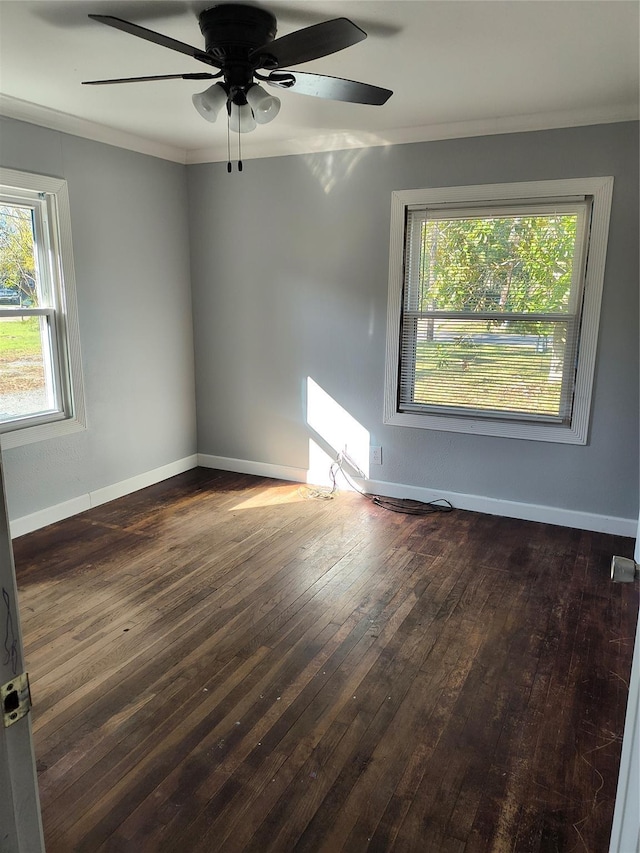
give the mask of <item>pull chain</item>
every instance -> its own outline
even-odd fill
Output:
[[[242,171],[243,170],[243,166],[241,152],[241,137],[240,128],[238,131],[238,171]]]
[[[232,166],[230,158],[230,110],[228,106],[227,113],[227,143],[228,155],[227,170],[230,174],[232,170]]]

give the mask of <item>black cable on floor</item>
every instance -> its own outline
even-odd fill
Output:
[[[375,505],[392,512],[414,515],[427,515],[440,512],[448,513],[454,510],[453,506],[448,500],[441,498],[428,502],[423,502],[412,499],[400,499],[377,495],[367,493],[358,486],[350,475],[344,468],[344,456],[342,451],[330,468],[330,474],[332,482],[332,487],[330,491],[324,490],[307,490],[307,496],[316,499],[328,500],[332,499],[337,490],[337,477],[338,471],[342,474],[353,489]],[[356,468],[360,476],[367,478],[350,460],[351,465]]]

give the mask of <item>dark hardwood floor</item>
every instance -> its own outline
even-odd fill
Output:
[[[171,851],[418,851],[424,853],[575,851],[606,853],[611,828],[638,601],[637,585],[613,585],[608,578],[612,553],[631,557],[633,540],[461,511],[422,517],[394,514],[351,492],[330,501],[304,500],[296,484],[198,469],[14,541],[26,655],[32,683],[34,734],[48,853]]]

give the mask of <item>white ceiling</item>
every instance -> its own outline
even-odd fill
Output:
[[[333,55],[303,65],[302,70],[359,80],[395,90],[392,98],[382,107],[337,103],[282,91],[282,109],[274,121],[242,137],[244,158],[370,145],[625,120],[639,117],[639,0],[324,0],[267,0],[262,4],[278,17],[278,36],[333,17],[347,16],[370,34],[366,41]],[[197,115],[190,96],[210,85],[207,81],[166,81],[83,88],[81,80],[210,70],[195,60],[88,19],[88,12],[115,15],[196,46],[204,46],[196,14],[215,3],[205,0],[0,0],[0,113],[185,163],[227,160],[226,122],[209,123]]]

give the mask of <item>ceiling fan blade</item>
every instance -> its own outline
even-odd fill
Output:
[[[347,18],[335,18],[291,33],[252,51],[251,58],[265,57],[259,67],[270,69],[280,68],[309,61],[334,53],[366,39],[367,34]]]
[[[177,74],[147,76],[86,81],[82,81],[82,85],[99,85],[119,83],[139,82],[174,79],[199,80],[215,79],[221,75],[202,72],[197,73]]]
[[[355,81],[335,77],[295,71],[276,72],[266,79],[268,84],[281,88],[287,89],[301,94],[334,100],[373,105],[383,105],[393,93],[391,90]]]
[[[205,63],[219,68],[221,64],[209,54],[202,50],[151,30],[110,15],[89,14],[89,17],[102,23],[164,47],[183,53]]]

